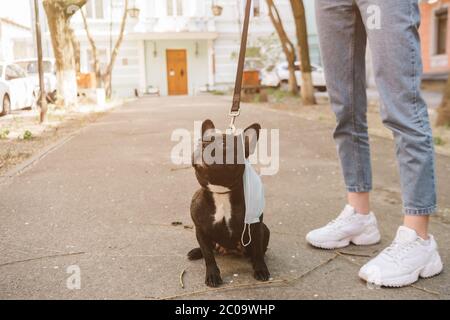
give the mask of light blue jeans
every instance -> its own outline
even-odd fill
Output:
[[[316,0],[316,11],[321,51],[331,103],[337,119],[337,125],[334,135],[348,192],[369,192],[372,188],[372,177],[367,119],[366,72],[365,68],[366,46],[367,38],[371,50],[376,83],[382,100],[381,115],[384,125],[392,131],[394,136],[401,181],[404,213],[408,215],[430,215],[436,211],[435,163],[434,146],[427,108],[420,91],[422,68],[420,41],[418,31],[420,20],[418,0]]]

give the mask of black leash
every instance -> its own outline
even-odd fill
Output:
[[[236,78],[232,106],[229,114],[231,118],[230,128],[233,132],[235,129],[235,123],[236,119],[240,114],[240,109],[241,95],[243,76],[244,71],[245,59],[247,44],[249,25],[250,20],[251,4],[251,0],[247,0],[246,5],[244,22],[241,41],[240,51]]]

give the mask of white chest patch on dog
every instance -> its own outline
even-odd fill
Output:
[[[208,185],[208,188],[212,193],[215,206],[216,209],[214,217],[214,223],[218,223],[222,222],[224,218],[227,225],[229,228],[229,221],[231,218],[231,205],[230,201],[229,194],[230,189],[222,186],[212,185]]]

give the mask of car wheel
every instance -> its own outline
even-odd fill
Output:
[[[2,106],[2,110],[0,114],[0,116],[3,116],[9,114],[11,110],[11,104],[10,99],[8,95],[5,95],[3,98]]]

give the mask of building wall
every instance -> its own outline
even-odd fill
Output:
[[[185,49],[187,52],[187,70],[189,95],[196,95],[200,89],[208,84],[208,67],[207,40],[201,40],[197,41],[189,40],[157,40],[153,41],[145,41],[146,73],[146,80],[147,86],[159,87],[161,95],[168,95],[168,84],[166,66],[167,66],[166,53],[166,49]],[[156,58],[154,53],[156,51]]]
[[[167,17],[166,0],[137,0],[136,4],[140,11],[139,19],[129,19],[125,36],[113,74],[113,90],[120,95],[133,95],[136,88],[143,91],[150,86],[158,87],[164,96],[167,92],[167,83],[165,49],[186,49],[188,54],[188,68],[196,71],[188,73],[189,94],[194,95],[208,83],[219,88],[231,87],[234,83],[237,64],[236,56],[239,51],[240,40],[245,0],[224,0],[215,2],[223,7],[222,16],[214,17],[211,8],[213,0],[183,0],[183,17]],[[96,40],[109,53],[111,31],[114,44],[123,11],[121,0],[104,0],[104,10],[103,19],[89,19],[90,30]],[[259,0],[261,7],[260,17],[252,17],[249,38],[249,46],[255,45],[259,39],[273,35],[275,31],[269,17],[266,0]],[[304,1],[306,9],[310,41],[312,62],[320,64],[317,34],[315,23],[313,1]],[[295,26],[289,0],[278,0],[276,3],[284,22],[285,27],[292,41],[296,44]],[[76,14],[71,22],[81,43],[82,68],[86,69],[89,65],[87,58],[89,47],[80,15]],[[157,58],[153,57],[153,46],[155,42],[158,51]],[[195,54],[195,43],[199,43],[199,55]],[[213,54],[215,63],[210,63]],[[284,60],[284,56],[280,55],[280,62]],[[197,39],[192,39],[193,34],[197,35]],[[110,16],[114,22],[110,26]],[[189,41],[184,37],[189,34]]]
[[[437,55],[434,53],[435,47],[436,32],[435,19],[435,10],[442,8],[449,8],[449,16],[450,14],[450,0],[442,0],[434,4],[420,3],[422,22],[419,30],[420,32],[422,44],[422,52],[425,77],[433,75],[441,75],[450,72],[450,18],[448,21],[449,24],[447,30],[447,53],[443,55]]]
[[[0,60],[7,61],[11,61],[17,59],[21,59],[26,58],[34,54],[32,45],[32,41],[31,30],[16,24],[14,21],[6,19],[0,18]]]

